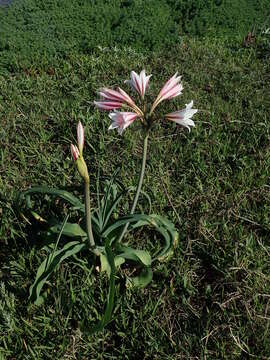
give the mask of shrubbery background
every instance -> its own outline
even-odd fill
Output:
[[[46,60],[51,60],[57,55],[63,56],[73,51],[87,53],[91,52],[99,46],[130,46],[141,51],[157,50],[172,46],[181,39],[182,35],[187,34],[203,37],[207,36],[214,37],[219,36],[242,37],[254,27],[262,27],[266,25],[270,15],[270,2],[266,0],[256,1],[248,0],[110,0],[14,0],[13,6],[0,9],[0,55],[2,67],[11,70],[18,64],[16,55],[20,54],[20,62],[34,62],[42,54]]]

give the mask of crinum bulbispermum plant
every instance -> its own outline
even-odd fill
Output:
[[[141,193],[146,163],[149,134],[156,119],[154,115],[157,107],[162,101],[176,97],[182,93],[183,87],[177,74],[170,78],[162,88],[151,107],[145,102],[145,95],[151,75],[146,76],[144,69],[139,75],[131,71],[131,79],[127,81],[140,96],[141,104],[139,108],[132,99],[121,87],[116,90],[104,88],[100,91],[101,100],[94,103],[100,109],[110,111],[109,116],[113,122],[108,129],[117,129],[120,134],[135,121],[140,121],[144,134],[144,142],[141,169],[136,190],[131,208],[128,214],[120,217],[117,208],[121,201],[125,201],[125,196],[128,192],[133,191],[133,186],[126,189],[117,185],[116,179],[117,171],[105,182],[103,199],[99,199],[97,208],[91,208],[90,199],[90,178],[87,166],[83,156],[84,147],[84,128],[80,121],[77,126],[77,145],[71,145],[71,152],[73,160],[84,183],[84,203],[68,191],[45,187],[33,187],[20,194],[19,199],[20,208],[28,211],[36,220],[46,224],[46,230],[41,232],[46,241],[44,249],[49,253],[38,269],[35,280],[30,289],[30,299],[38,303],[43,302],[42,288],[52,272],[66,259],[79,254],[92,257],[94,267],[97,261],[102,273],[106,272],[109,278],[109,285],[108,298],[104,314],[99,322],[92,328],[92,332],[102,330],[111,319],[113,308],[115,292],[115,280],[117,270],[126,278],[126,286],[145,287],[152,279],[152,264],[157,261],[163,261],[169,258],[178,242],[178,234],[174,226],[168,219],[156,214],[143,214],[135,213],[138,200]],[[139,229],[146,226],[158,233],[163,240],[162,244],[151,254],[148,251],[132,247],[127,243],[122,241],[126,233],[133,234]],[[39,215],[34,208],[37,198],[43,195],[47,195],[53,200],[60,199],[67,204],[63,213],[64,219],[60,220],[50,214],[46,220],[44,216]],[[164,118],[175,122],[189,129],[194,125],[192,117],[198,110],[193,108],[192,100],[185,109],[164,115]],[[125,263],[129,263],[130,274],[121,271],[121,266]],[[78,220],[82,215],[85,219],[84,224]],[[75,219],[77,215],[78,221],[69,222],[68,219]],[[137,276],[131,276],[135,267]]]
[[[182,94],[183,88],[181,81],[181,77],[176,72],[164,85],[150,108],[145,101],[145,95],[151,75],[146,76],[145,69],[138,74],[134,71],[131,72],[130,79],[125,81],[138,93],[142,104],[141,108],[135,104],[133,100],[124,90],[119,87],[115,90],[103,88],[99,93],[101,100],[93,102],[100,110],[113,111],[108,114],[112,122],[108,130],[117,129],[119,134],[122,135],[123,131],[128,127],[136,120],[141,122],[145,134],[141,170],[137,190],[135,195],[130,213],[133,214],[137,204],[143,181],[145,169],[147,154],[148,143],[150,131],[156,120],[154,116],[156,108],[162,101],[172,99]],[[180,125],[187,128],[190,133],[190,128],[195,126],[194,121],[191,119],[198,110],[193,108],[193,101],[191,101],[185,108],[171,113],[165,114],[163,117]],[[126,224],[120,236],[119,240],[121,241],[127,229],[128,224]],[[128,110],[130,111],[118,111],[118,109]]]

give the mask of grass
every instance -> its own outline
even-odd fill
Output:
[[[0,211],[1,215],[0,240],[1,269],[0,274],[0,359],[222,359],[268,359],[270,354],[269,317],[270,285],[269,239],[270,221],[269,173],[270,169],[269,132],[269,60],[259,47],[242,48],[242,44],[226,44],[211,40],[195,40],[186,38],[169,51],[145,54],[131,49],[101,48],[91,55],[73,54],[57,61],[54,66],[38,65],[20,66],[17,71],[0,76],[0,140],[1,144]],[[80,323],[84,318],[90,326],[98,318],[106,299],[106,275],[100,275],[87,259],[79,263],[75,259],[64,263],[46,285],[46,302],[38,307],[28,302],[28,292],[38,266],[44,257],[37,229],[28,225],[14,214],[16,194],[22,189],[41,184],[71,189],[80,187],[80,180],[72,164],[69,147],[74,137],[77,121],[81,119],[86,129],[86,147],[85,156],[91,172],[92,190],[95,194],[96,174],[108,175],[119,165],[121,181],[126,185],[135,185],[142,151],[142,141],[136,126],[131,126],[121,138],[114,132],[108,132],[109,121],[106,114],[97,112],[93,105],[97,89],[104,85],[112,87],[123,83],[131,69],[139,71],[143,68],[153,75],[148,95],[153,97],[166,79],[177,71],[183,75],[184,91],[182,96],[160,107],[160,114],[182,107],[192,99],[200,111],[195,117],[196,127],[190,134],[182,128],[161,119],[151,137],[144,189],[153,199],[153,212],[163,214],[174,221],[180,232],[179,246],[170,262],[155,266],[153,283],[144,290],[124,289],[121,275],[117,281],[117,302],[112,321],[102,333],[90,337],[81,330]],[[150,233],[131,239],[140,248],[151,248],[155,236]]]
[[[18,61],[28,67],[32,64],[46,61],[52,64],[56,58],[68,56],[69,53],[83,53],[88,54],[95,51],[99,46],[131,46],[142,52],[146,52],[172,47],[185,34],[201,37],[208,36],[214,38],[218,35],[242,39],[251,29],[263,30],[269,27],[270,4],[268,0],[255,1],[251,0],[191,0],[187,1],[177,0],[148,0],[143,2],[143,7],[141,0],[67,0],[22,0],[13,0],[11,7],[0,7],[0,72],[15,71],[18,67]]]

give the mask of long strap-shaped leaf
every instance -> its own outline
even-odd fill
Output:
[[[122,244],[117,244],[117,251],[120,252],[119,257],[124,259],[131,260],[140,265],[140,271],[139,275],[131,277],[132,276],[127,276],[126,285],[127,287],[132,286],[138,287],[142,288],[147,286],[151,282],[153,275],[151,267],[152,260],[150,255],[148,251],[136,249],[126,246],[120,245]]]
[[[81,239],[87,238],[87,233],[83,230],[79,224],[75,223],[66,223],[63,228],[62,231],[62,235],[73,238],[79,237],[83,238]],[[49,230],[50,231],[53,233],[58,234],[61,230],[61,225],[60,223],[50,227]]]
[[[42,263],[39,267],[37,273],[35,281],[30,288],[30,299],[37,303],[40,295],[41,290],[46,281],[49,276],[60,263],[68,257],[78,253],[80,251],[86,246],[86,243],[82,243],[79,241],[74,241],[68,243],[61,249],[54,252],[54,254],[50,254]]]
[[[110,322],[114,305],[115,289],[115,280],[116,272],[115,261],[115,257],[111,246],[108,241],[106,241],[105,248],[107,258],[111,269],[110,269],[109,290],[105,312],[101,321],[92,328],[88,333],[93,334],[97,332],[102,331],[105,326]]]
[[[44,194],[51,195],[62,198],[63,199],[81,211],[84,212],[84,206],[82,202],[80,200],[70,193],[64,190],[61,190],[44,186],[37,186],[39,187],[34,187],[20,193],[18,197],[18,203],[20,207],[24,201],[28,209],[32,208],[31,207],[31,195],[34,194]]]
[[[111,245],[116,237],[117,230],[127,223],[130,223],[131,230],[139,227],[146,226],[151,226],[162,235],[164,239],[164,243],[162,249],[154,254],[154,259],[160,260],[164,260],[171,254],[173,247],[176,247],[178,240],[178,234],[174,226],[170,221],[163,217],[156,215],[138,214],[134,214],[121,218],[116,222],[107,228],[101,235],[105,238],[110,238]]]

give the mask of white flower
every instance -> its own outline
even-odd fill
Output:
[[[139,75],[134,71],[131,71],[131,78],[130,80],[126,80],[125,83],[129,83],[138,93],[142,98],[144,98],[145,92],[148,85],[149,80],[152,75],[150,75],[146,76],[145,71],[146,70],[142,70]]]
[[[197,113],[198,109],[192,109],[193,103],[193,101],[192,101],[188,104],[186,104],[186,108],[175,112],[170,113],[165,115],[165,119],[166,118],[179,124],[187,128],[189,128],[188,129],[190,133],[190,127],[194,127],[195,125],[194,121],[192,120],[191,119],[194,114]]]

